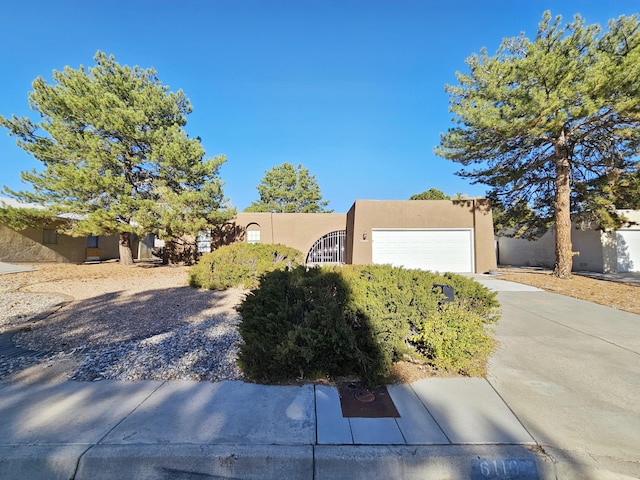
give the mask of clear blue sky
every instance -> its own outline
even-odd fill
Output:
[[[267,170],[284,162],[301,163],[315,174],[324,197],[336,212],[346,212],[355,199],[403,199],[432,187],[451,195],[460,192],[474,196],[485,195],[485,186],[472,184],[454,175],[459,166],[432,154],[440,134],[452,126],[444,84],[455,83],[455,70],[465,70],[465,58],[484,47],[494,54],[502,39],[524,33],[533,39],[544,9],[569,21],[578,12],[590,23],[599,23],[604,27],[609,19],[637,12],[638,4],[631,1],[522,0],[360,1],[122,0],[100,2],[35,0],[27,2],[5,2],[0,9],[0,73],[0,114],[32,115],[26,98],[35,77],[51,78],[51,72],[68,66],[92,65],[97,49],[114,55],[118,63],[155,68],[161,81],[173,90],[182,89],[194,105],[185,130],[191,137],[200,136],[208,155],[226,154],[227,162],[220,171],[230,203],[242,210],[257,198],[256,187]],[[0,133],[0,184],[16,189],[24,188],[18,172],[40,167],[40,163],[25,154],[2,129]]]

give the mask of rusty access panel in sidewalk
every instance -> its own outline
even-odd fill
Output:
[[[381,386],[370,389],[365,388],[360,382],[349,382],[340,385],[338,389],[343,417],[348,418],[375,418],[400,417],[391,397],[388,392],[386,386]]]

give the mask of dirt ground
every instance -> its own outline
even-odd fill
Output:
[[[157,267],[152,264],[137,264],[133,266],[123,266],[116,262],[105,262],[97,264],[71,264],[53,263],[25,265],[36,269],[32,271],[0,275],[0,292],[7,291],[59,293],[71,296],[75,299],[84,299],[106,292],[127,290],[134,286],[139,286],[142,280],[162,277],[173,278],[176,285],[186,285],[188,267]]]
[[[32,265],[37,270],[15,274],[0,275],[0,292],[35,292],[58,293],[71,297],[76,301],[90,299],[113,292],[144,292],[146,284],[150,288],[158,287],[158,281],[164,288],[186,286],[188,267],[153,266],[141,264],[129,267],[114,263],[80,265],[62,264],[42,264]],[[561,280],[554,277],[547,271],[517,268],[519,269],[501,269],[499,278],[538,287],[548,291],[590,301],[640,315],[640,286],[606,281],[577,276],[567,280]],[[406,383],[440,374],[427,366],[401,362],[396,365],[389,381],[395,383]],[[226,308],[233,308],[229,302]],[[233,302],[240,301],[238,296]]]

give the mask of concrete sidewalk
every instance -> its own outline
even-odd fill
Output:
[[[327,386],[267,386],[238,382],[204,383],[179,381],[169,382],[128,382],[112,381],[0,386],[0,478],[6,479],[221,478],[407,478],[486,478],[482,475],[493,472],[495,478],[534,479],[555,477],[552,463],[535,448],[535,441],[485,379],[448,378],[423,380],[410,385],[396,385],[388,388],[401,417],[372,419],[342,417],[337,389]]]

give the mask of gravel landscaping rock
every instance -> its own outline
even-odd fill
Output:
[[[63,361],[74,367],[66,373],[67,378],[83,381],[95,381],[103,379],[138,380],[186,380],[211,381],[244,379],[236,363],[240,339],[238,328],[241,319],[234,309],[246,292],[232,289],[222,292],[197,290],[186,286],[186,267],[131,268],[115,264],[93,265],[55,265],[38,266],[38,271],[0,276],[0,335],[11,329],[13,343],[21,348],[42,353],[36,358],[30,355],[7,358],[0,353],[0,378],[8,378],[29,367],[49,368]],[[26,327],[15,334],[16,326]]]
[[[31,293],[5,292],[0,295],[0,334],[16,326],[30,322],[34,319],[49,314],[64,304],[67,299],[62,296],[53,294],[41,293],[37,294]]]

